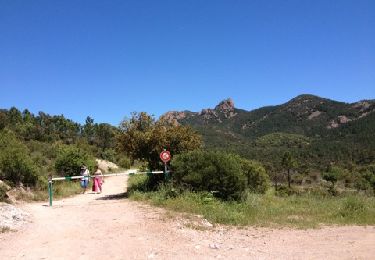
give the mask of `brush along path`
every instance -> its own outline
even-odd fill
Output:
[[[32,222],[17,232],[11,232],[0,234],[0,259],[146,259],[214,259],[218,258],[243,259],[263,258],[268,259],[280,258],[305,259],[350,259],[354,258],[363,259],[371,259],[375,254],[375,227],[331,227],[314,230],[306,230],[255,228],[240,229],[224,227],[211,227],[210,223],[197,217],[189,220],[178,215],[169,218],[164,210],[155,208],[127,200],[124,196],[124,184],[127,180],[127,176],[107,178],[103,187],[105,191],[101,194],[85,194],[54,202],[54,206],[50,208],[44,203],[25,204],[22,209],[32,214]],[[200,223],[197,229],[191,229],[196,223]]]

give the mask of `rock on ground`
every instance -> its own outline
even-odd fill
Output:
[[[29,213],[27,213],[20,209],[10,204],[4,203],[0,203],[0,229],[4,229],[16,230],[29,221]]]

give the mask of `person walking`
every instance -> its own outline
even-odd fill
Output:
[[[95,193],[101,193],[102,191],[102,185],[104,182],[104,177],[102,172],[97,165],[96,167],[95,165],[94,171],[95,169],[94,174],[92,190]]]
[[[80,186],[81,186],[83,190],[82,194],[85,194],[89,183],[89,173],[90,175],[89,171],[85,165],[82,165],[81,168],[80,175],[83,176],[80,180]]]

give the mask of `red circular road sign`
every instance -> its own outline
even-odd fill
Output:
[[[169,161],[170,161],[171,157],[170,152],[168,151],[162,151],[160,154],[160,159],[165,163]]]

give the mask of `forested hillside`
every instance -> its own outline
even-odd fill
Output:
[[[168,112],[161,117],[174,124],[190,125],[202,134],[206,147],[234,152],[248,158],[261,161],[271,169],[281,169],[281,156],[288,150],[298,159],[300,167],[323,170],[333,163],[347,168],[356,165],[367,165],[375,162],[375,100],[365,100],[350,104],[331,100],[311,95],[301,95],[282,105],[264,107],[250,111],[235,108],[233,101],[229,99],[223,101],[213,109],[204,109],[200,112]]]
[[[28,110],[20,111],[14,107],[8,110],[0,109],[0,180],[4,180],[12,185],[24,185],[33,187],[38,186],[45,189],[46,183],[47,175],[78,175],[82,164],[86,164],[92,170],[95,163],[95,158],[100,158],[119,163],[124,163],[129,167],[130,161],[126,158],[115,151],[115,138],[120,129],[108,124],[96,124],[92,118],[87,117],[85,124],[81,125],[66,118],[62,115],[56,116],[52,116],[40,111],[37,115],[31,114]]]

